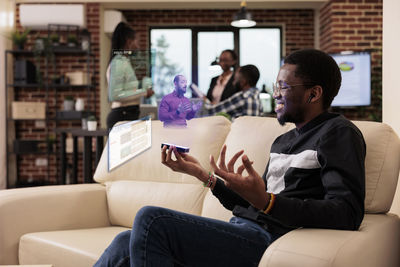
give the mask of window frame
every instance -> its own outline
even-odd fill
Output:
[[[173,29],[187,29],[191,30],[192,36],[192,49],[191,53],[192,67],[192,83],[198,84],[198,70],[197,66],[198,58],[198,33],[201,32],[213,32],[211,31],[220,32],[218,31],[224,32],[228,31],[233,32],[234,38],[234,50],[238,57],[238,66],[240,66],[240,29],[246,29],[244,28],[238,28],[230,26],[196,26],[198,25],[186,26],[175,25],[167,26],[153,25],[148,28],[148,48],[151,52],[151,30],[166,29],[164,30]],[[257,25],[247,29],[279,29],[280,33],[280,58],[283,59],[283,49],[284,45],[283,34],[284,29],[283,25]],[[151,68],[152,70],[151,61],[151,55],[149,58],[149,72],[151,77]]]

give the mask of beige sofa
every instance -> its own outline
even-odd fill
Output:
[[[232,124],[222,116],[189,120],[187,129],[165,129],[159,121],[152,121],[152,148],[110,173],[107,172],[107,147],[104,151],[95,175],[96,184],[67,185],[8,190],[0,191],[0,264],[52,264],[56,267],[68,267],[91,266],[109,244],[116,234],[131,227],[136,212],[144,205],[158,205],[194,214],[226,220],[231,217],[230,211],[225,210],[207,189],[191,176],[173,172],[160,163],[160,144],[165,141],[190,147],[192,155],[198,158],[203,166],[210,169],[208,161],[210,153],[217,157],[224,142],[228,145],[228,157],[242,148],[253,162],[255,169],[262,175],[268,159],[268,151],[275,137],[292,128],[292,124],[281,128],[274,118],[248,117],[239,118]],[[400,161],[400,143],[397,136],[390,127],[382,123],[364,122],[355,122],[363,133],[367,143],[366,176],[366,214],[359,231],[346,231],[319,229],[299,229],[282,236],[267,249],[259,266],[400,266],[400,220],[396,215],[388,214],[395,193]]]

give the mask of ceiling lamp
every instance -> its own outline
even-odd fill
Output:
[[[232,26],[241,28],[245,28],[252,27],[256,25],[256,22],[252,19],[252,15],[246,9],[246,2],[245,0],[241,2],[241,9],[234,15],[233,20],[231,23]]]

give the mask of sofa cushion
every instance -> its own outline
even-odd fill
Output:
[[[220,220],[227,221],[233,216],[231,211],[222,206],[222,205],[216,197],[212,194],[211,190],[209,190],[206,195],[204,199],[202,211],[201,216],[207,217]]]
[[[265,252],[258,267],[275,266],[287,267],[292,266],[323,267],[356,266],[370,267],[385,266],[399,266],[399,259],[400,239],[398,238],[400,234],[400,219],[396,216],[377,214],[366,214],[359,231],[346,231],[322,229],[300,229],[289,232],[272,243]]]
[[[261,175],[264,173],[269,157],[270,148],[276,137],[292,129],[295,125],[289,123],[282,127],[278,122],[276,118],[266,117],[254,117],[246,116],[237,118],[231,125],[231,129],[226,139],[227,150],[226,162],[237,152],[244,149],[244,154],[248,155],[249,159],[254,162],[253,166],[257,172]],[[235,163],[235,168],[242,164],[240,159]]]
[[[109,173],[107,167],[107,158],[108,150],[106,146],[103,152],[95,173],[93,178],[98,182],[103,183],[107,181],[124,180],[135,180],[183,183],[198,183],[193,177],[173,171],[161,164],[161,143],[165,142],[190,147],[190,151],[191,155],[195,156],[205,168],[210,169],[209,160],[209,154],[217,156],[221,148],[230,129],[230,122],[225,118],[221,116],[215,116],[211,117],[199,118],[189,120],[187,128],[164,128],[161,121],[152,121],[152,147]]]
[[[398,137],[391,127],[384,123],[360,121],[354,121],[355,125],[362,131],[367,147],[366,159],[365,163],[366,169],[366,190],[365,207],[366,213],[384,213],[388,212],[391,206],[396,188],[400,165],[398,158],[400,154],[400,141]]]
[[[107,209],[107,202],[105,186],[98,184],[78,184],[74,185],[65,185],[37,187],[0,190],[0,264],[11,263],[18,263],[18,243],[22,235],[33,232],[61,230],[67,230],[81,228],[104,227],[110,225]]]
[[[123,227],[106,227],[102,228],[97,228],[73,230],[58,231],[31,233],[25,235],[21,237],[19,247],[19,260],[20,264],[51,264],[58,267],[85,267],[93,265],[108,246],[117,234],[128,229]]]
[[[157,182],[130,181],[106,182],[109,215],[111,224],[120,226],[131,227],[135,216],[139,209],[146,205],[159,206],[197,215],[200,215],[205,194],[207,191],[200,183],[194,184],[165,183]]]

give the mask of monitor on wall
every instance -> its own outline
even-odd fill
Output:
[[[342,76],[342,83],[338,94],[332,102],[332,106],[344,107],[355,106],[367,106],[371,104],[371,60],[369,52],[358,52],[356,53],[349,53],[331,54],[339,66]]]

